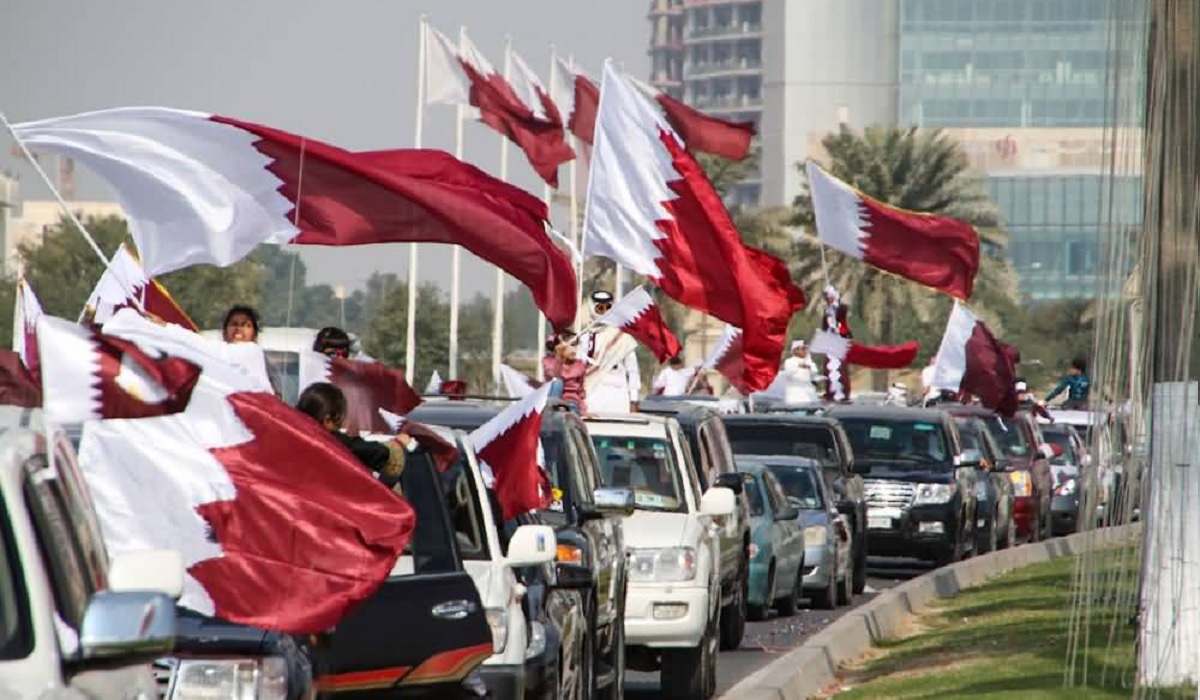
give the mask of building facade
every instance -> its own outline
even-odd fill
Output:
[[[54,200],[29,200],[5,208],[3,225],[4,239],[3,251],[5,270],[11,273],[18,271],[20,264],[19,248],[23,243],[35,247],[42,245],[45,233],[59,224],[63,217],[62,207]],[[123,210],[116,202],[94,201],[74,201],[68,203],[72,211],[85,223],[90,218],[102,219],[110,217],[125,218]]]

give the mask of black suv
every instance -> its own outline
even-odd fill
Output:
[[[957,561],[975,546],[976,489],[978,462],[964,462],[961,442],[953,417],[943,411],[902,407],[845,405],[831,407],[826,415],[840,421],[853,448],[857,464],[869,477],[863,480],[868,506],[869,550],[871,554],[931,559],[941,564]]]
[[[584,655],[582,676],[585,687],[593,688],[589,696],[621,697],[625,671],[623,624],[627,574],[620,518],[633,513],[634,496],[628,489],[603,489],[596,455],[583,421],[564,407],[551,404],[543,416],[540,436],[548,470],[556,490],[563,496],[540,514],[542,520],[556,530],[559,557],[555,569],[556,586],[581,591],[584,595],[590,647]],[[486,423],[505,407],[501,402],[473,400],[428,400],[409,414],[411,420],[470,431]]]
[[[743,638],[748,612],[750,529],[750,509],[742,475],[737,470],[731,445],[721,415],[711,408],[665,399],[640,404],[640,410],[645,413],[675,416],[685,439],[685,448],[690,452],[702,493],[713,486],[729,488],[735,493],[737,506],[736,520],[731,527],[723,527],[720,534],[722,607],[720,614],[720,647],[727,650],[738,648]]]
[[[855,453],[840,423],[835,419],[796,412],[773,412],[725,417],[725,426],[735,454],[769,456],[802,456],[816,459],[821,465],[827,488],[833,494],[837,510],[844,515],[852,532],[853,592],[858,595],[866,589],[866,560],[868,548],[867,505],[863,479],[860,473],[865,470],[856,463]]]

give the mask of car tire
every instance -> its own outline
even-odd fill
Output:
[[[935,559],[935,564],[940,567],[962,561],[965,549],[963,541],[966,535],[961,522],[955,542],[947,549],[940,552]]]
[[[854,594],[853,591],[853,582],[855,570],[855,564],[852,557],[848,557],[848,562],[849,570],[843,573],[842,579],[837,586],[837,597],[839,605],[848,605],[852,604]]]
[[[607,700],[623,700],[626,670],[626,659],[625,636],[622,622],[618,621],[611,653],[611,665],[615,672],[613,683],[603,691],[597,694],[597,697]]]
[[[1004,539],[1001,541],[1000,546],[1003,549],[1008,549],[1016,546],[1017,529],[1013,509],[1010,504],[1007,526],[1006,526]]]
[[[779,617],[789,617],[793,616],[797,613],[799,600],[802,596],[802,572],[798,571],[797,578],[788,594],[775,600],[774,603],[774,608]]]
[[[581,666],[578,673],[577,687],[581,698],[591,698],[595,692],[595,664],[594,637],[596,633],[594,623],[584,636],[580,659]]]
[[[997,529],[998,525],[996,518],[995,510],[993,510],[985,531],[981,536],[977,534],[976,545],[976,550],[978,554],[985,554],[995,551],[998,547],[998,536]]]
[[[747,599],[747,620],[752,621],[763,621],[767,619],[774,594],[776,581],[775,576],[775,567],[773,561],[768,572],[768,581],[766,593],[763,604],[751,604]]]
[[[837,600],[837,579],[836,558],[835,560],[833,570],[831,571],[827,585],[821,589],[814,591],[810,598],[812,607],[825,610],[832,610],[836,608]]]
[[[661,692],[664,697],[679,700],[707,700],[715,694],[715,685],[716,660],[719,643],[717,626],[710,622],[706,633],[697,647],[681,649],[667,649],[662,652],[660,679]]]
[[[864,528],[855,534],[855,541],[854,545],[855,549],[853,559],[854,559],[852,589],[855,595],[865,593],[867,574],[867,533]]]
[[[743,638],[748,614],[748,565],[743,563],[738,584],[738,591],[734,601],[728,606],[720,610],[719,634],[720,649],[725,650],[733,650],[739,647]]]

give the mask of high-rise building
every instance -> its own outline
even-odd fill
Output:
[[[653,86],[677,99],[683,99],[683,59],[684,55],[683,42],[684,0],[651,0],[649,19],[651,23],[651,37],[650,41],[651,71],[650,81]]]

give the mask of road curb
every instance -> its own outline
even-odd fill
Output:
[[[961,590],[979,585],[1001,574],[1030,565],[1126,542],[1140,530],[1140,522],[1129,525],[1090,531],[991,553],[934,570],[881,593],[874,599],[848,613],[808,639],[804,644],[743,680],[721,696],[722,700],[804,700],[823,691],[837,681],[841,665],[860,657],[877,641],[894,636],[905,619],[937,599],[956,596]]]

